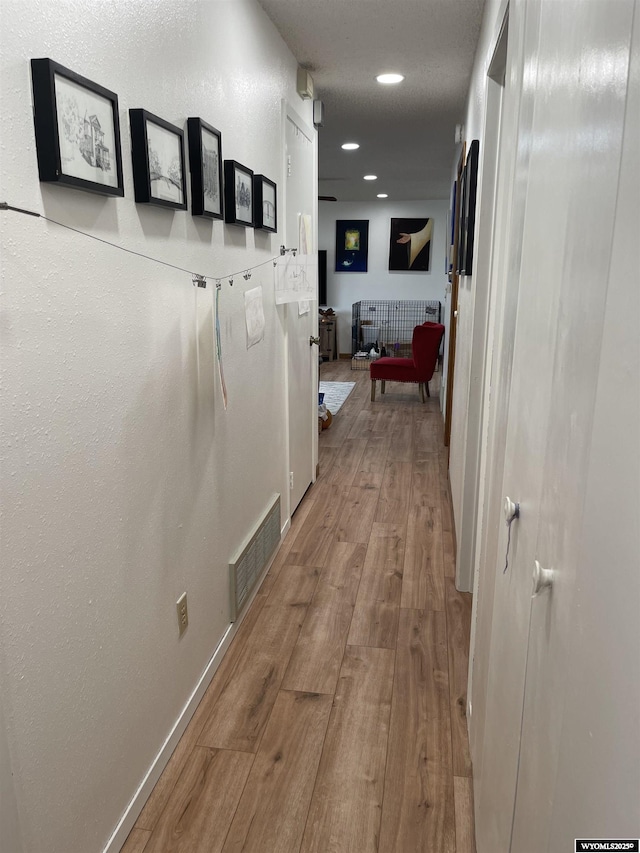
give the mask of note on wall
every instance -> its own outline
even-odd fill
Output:
[[[304,255],[311,254],[313,250],[312,216],[308,214],[299,214],[299,238],[298,247],[299,253]]]
[[[287,254],[278,258],[275,264],[275,299],[277,304],[317,299],[317,255],[303,255],[297,254]]]
[[[264,338],[264,331],[265,325],[262,296],[262,287],[259,286],[249,291],[245,292],[245,307],[247,334],[247,348],[249,349]]]

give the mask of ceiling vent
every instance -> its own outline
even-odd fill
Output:
[[[314,86],[312,77],[306,69],[299,67],[297,73],[297,91],[301,98],[305,100],[312,99],[314,94]]]

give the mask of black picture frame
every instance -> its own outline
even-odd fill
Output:
[[[463,171],[459,213],[459,226],[457,264],[456,272],[460,275],[471,275],[473,271],[474,238],[477,191],[477,181],[479,157],[479,140],[473,140],[470,145]]]
[[[390,218],[390,241],[388,270],[395,272],[430,272],[431,264],[434,221],[432,217],[425,216],[410,218]]]
[[[336,220],[335,272],[367,272],[368,264],[368,238],[369,220]]]
[[[193,216],[201,216],[216,219],[222,219],[224,215],[224,197],[222,167],[222,136],[221,132],[198,117],[188,117],[187,124],[191,193],[191,210]]]
[[[111,196],[124,196],[118,102],[118,97],[115,93],[48,58],[33,58],[31,63],[35,137],[40,181]]]
[[[236,161],[230,159],[224,161],[224,187],[225,223],[234,224],[245,227],[254,227],[253,180],[254,174],[252,170]]]
[[[277,184],[263,175],[254,175],[253,182],[253,186],[254,228],[261,229],[270,232],[277,232]]]
[[[147,204],[175,210],[187,210],[187,202],[184,145],[184,131],[144,109],[129,109],[134,185],[134,194],[136,203]]]

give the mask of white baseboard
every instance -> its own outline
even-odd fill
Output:
[[[230,623],[212,656],[196,686],[149,769],[104,848],[103,853],[119,853],[177,745],[214,676],[223,658],[225,653],[243,621],[269,570],[278,553],[279,547],[269,562],[253,592],[250,600],[235,623]],[[281,544],[291,525],[289,518],[281,531]]]

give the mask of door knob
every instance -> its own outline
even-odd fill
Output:
[[[509,496],[505,496],[503,508],[504,510],[505,520],[508,526],[514,520],[520,518],[520,505],[518,502],[514,502]]]
[[[544,589],[552,586],[554,578],[554,574],[553,570],[543,568],[536,559],[533,574],[533,582],[532,597],[535,597]]]
[[[319,346],[320,341],[319,337],[310,336],[309,342],[310,346],[313,346],[314,344]]]

